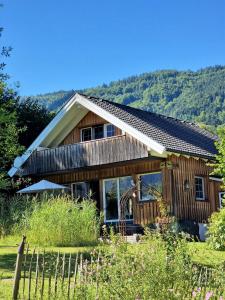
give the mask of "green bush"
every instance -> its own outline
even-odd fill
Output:
[[[216,212],[212,214],[208,228],[208,236],[207,241],[211,248],[215,249],[216,250],[225,250],[225,208],[223,208],[218,212]]]
[[[186,239],[179,235],[174,237],[170,232],[166,238],[157,233],[147,233],[142,242],[136,245],[128,245],[117,235],[113,237],[110,245],[100,248],[100,256],[97,250],[95,253],[94,265],[89,264],[88,270],[91,278],[81,285],[76,292],[77,299],[99,299],[103,300],[114,299],[156,300],[195,299],[224,299],[225,293],[224,288],[225,284],[224,267],[219,267],[215,270],[193,264],[189,256]]]
[[[90,200],[84,200],[80,203],[77,202],[68,197],[58,196],[60,197],[53,197],[45,201],[39,201],[33,202],[27,211],[24,212],[24,217],[19,223],[14,226],[14,232],[16,235],[26,234],[28,241],[32,243],[44,246],[74,246],[91,245],[96,243],[99,235],[99,218],[97,217],[97,213],[95,203]]]

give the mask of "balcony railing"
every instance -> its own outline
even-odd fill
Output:
[[[81,168],[96,166],[137,159],[148,157],[148,151],[146,146],[129,136],[124,135],[115,137],[96,140],[74,144],[61,146],[56,148],[51,148],[33,152],[23,168],[23,175],[54,173],[61,171],[73,170]]]

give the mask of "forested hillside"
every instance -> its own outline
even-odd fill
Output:
[[[174,117],[206,124],[211,125],[220,125],[225,123],[225,65],[205,68],[195,72],[189,71],[164,70],[142,74],[138,76],[133,76],[125,79],[112,82],[108,85],[104,84],[93,88],[80,90],[80,92],[90,95],[104,98],[128,105],[146,110],[164,114]],[[50,93],[43,95],[39,95],[31,98],[38,99],[41,103],[46,105],[50,110],[56,110],[64,104],[73,91],[61,91]]]

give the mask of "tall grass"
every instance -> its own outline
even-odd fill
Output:
[[[31,204],[32,210],[30,206],[24,213],[24,216],[19,223],[14,226],[14,234],[26,234],[27,238],[29,242],[43,246],[80,246],[96,244],[99,234],[99,218],[97,217],[97,213],[95,203],[90,200],[84,200],[80,203],[71,199],[67,196],[60,196],[56,197],[53,197],[44,201],[35,201]]]

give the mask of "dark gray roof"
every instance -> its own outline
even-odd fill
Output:
[[[97,105],[146,135],[165,147],[167,151],[186,154],[208,158],[212,158],[217,152],[214,143],[217,138],[216,136],[201,128],[196,124],[155,113],[145,111],[99,98],[82,95],[84,96]]]

